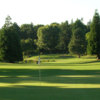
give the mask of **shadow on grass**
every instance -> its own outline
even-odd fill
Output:
[[[85,88],[78,88],[80,89],[74,88],[70,88],[64,89],[64,88],[48,87],[41,87],[37,86],[39,87],[29,86],[20,86],[18,87],[0,87],[0,100],[100,100],[100,89],[96,88],[87,89]]]
[[[0,87],[0,100],[100,100],[100,88],[61,88],[54,86],[56,87],[38,86],[32,86],[18,85],[20,86],[6,87]],[[85,84],[83,83],[100,84],[100,77],[97,77],[95,75],[100,75],[100,70],[69,70],[51,69],[42,69],[41,72],[42,78],[42,82],[55,83],[65,83],[63,84],[70,83],[76,83],[74,84],[80,83]],[[0,76],[8,76],[8,78],[0,78],[0,83],[16,83],[22,81],[26,81],[30,83],[30,81],[39,81],[38,76],[38,70],[26,69],[0,69]],[[75,76],[80,75],[78,76],[85,75],[92,75],[89,79],[89,77],[63,77],[63,74],[64,75],[71,75]],[[16,78],[19,76],[30,76],[27,78]],[[96,77],[92,77],[94,75]],[[60,77],[61,75],[62,77]]]
[[[94,64],[100,62],[100,60],[93,60],[95,61],[89,61],[79,63],[82,64],[94,63]]]
[[[66,59],[77,58],[74,56],[70,56],[66,55],[68,56],[64,55],[59,55],[61,56],[52,56],[48,57],[50,56],[46,57],[41,57],[41,59]]]
[[[70,70],[66,69],[68,70],[62,69],[41,69],[41,73],[43,77],[53,76],[64,75],[100,75],[100,70]],[[37,77],[38,77],[39,70],[37,69],[0,69],[0,76],[6,76],[11,77],[14,78],[12,77],[22,76]]]
[[[41,70],[41,79],[43,82],[50,82],[50,83],[98,83],[98,84],[100,83],[100,76],[98,77],[98,75],[100,75],[100,70],[61,70],[61,69],[43,69]],[[5,77],[2,77],[0,78],[0,83],[16,83],[21,81],[39,81],[39,70],[32,70],[32,69],[2,69],[0,70],[0,76],[5,76]],[[72,75],[72,77],[66,77],[66,76],[68,76],[68,75]],[[80,77],[81,75],[83,75],[83,77]],[[90,75],[90,77],[88,77],[87,75]],[[84,77],[84,76],[87,76],[87,77]],[[24,77],[25,75],[26,77]],[[76,77],[74,77],[75,75]],[[27,77],[27,76],[29,76]],[[97,76],[96,75],[97,75]],[[7,76],[7,77],[6,77]],[[21,77],[20,76],[21,76]],[[60,77],[61,76],[61,77]],[[65,77],[64,76],[65,76]]]
[[[67,62],[67,61],[66,59],[66,63],[56,63],[58,62],[54,63],[44,63],[43,65],[41,64],[40,66],[48,66],[46,65],[51,66],[71,66],[69,65],[74,66],[79,66],[77,65],[81,66],[85,66],[83,64],[97,64],[95,63],[100,64],[100,60],[87,61],[83,61],[73,62]],[[89,66],[90,66],[91,65],[89,65]]]

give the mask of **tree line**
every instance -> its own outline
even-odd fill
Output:
[[[68,21],[67,21],[60,23],[52,23],[49,25],[33,25],[32,23],[30,24],[23,24],[20,26],[19,27],[17,23],[12,23],[11,21],[11,17],[9,16],[5,19],[5,23],[1,29],[0,30],[0,61],[13,62],[21,61],[23,60],[23,56],[28,56],[35,55],[41,53],[45,54],[56,53],[66,53],[77,54],[79,58],[81,55],[88,54],[93,54],[97,55],[97,58],[100,59],[100,38],[99,40],[100,34],[100,16],[97,10],[96,9],[94,16],[93,15],[93,20],[88,22],[86,26],[83,22],[83,19],[77,19],[74,23],[72,20],[70,24]]]

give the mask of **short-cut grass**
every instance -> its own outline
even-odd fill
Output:
[[[41,58],[42,63],[41,64],[31,63],[14,63],[16,64],[8,63],[0,63],[0,100],[100,100],[100,63],[98,59],[97,61],[95,56],[84,56],[80,58],[73,56],[59,54],[55,54],[57,55],[42,55]],[[38,59],[38,56],[34,56],[34,57],[27,58],[26,60],[31,60]],[[41,77],[39,77],[39,76],[39,71],[41,75]]]

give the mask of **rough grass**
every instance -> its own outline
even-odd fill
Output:
[[[0,64],[0,100],[99,100],[100,98],[100,62],[96,60],[96,58],[95,56],[89,57],[91,56],[85,56],[79,59],[74,56],[64,55],[42,55],[41,58],[42,61],[47,59],[51,61],[47,62],[43,62],[39,65],[30,63],[22,64],[1,63]],[[28,59],[35,60],[33,59],[38,59],[38,56],[34,56],[36,57],[26,58]],[[39,70],[41,74],[41,75],[40,79],[39,77]],[[51,60],[55,60],[55,62],[54,62]]]

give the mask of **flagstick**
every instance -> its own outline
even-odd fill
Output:
[[[39,56],[38,63],[39,67],[38,65],[39,71],[39,76],[40,86],[41,84],[41,74],[40,63],[40,53]]]

